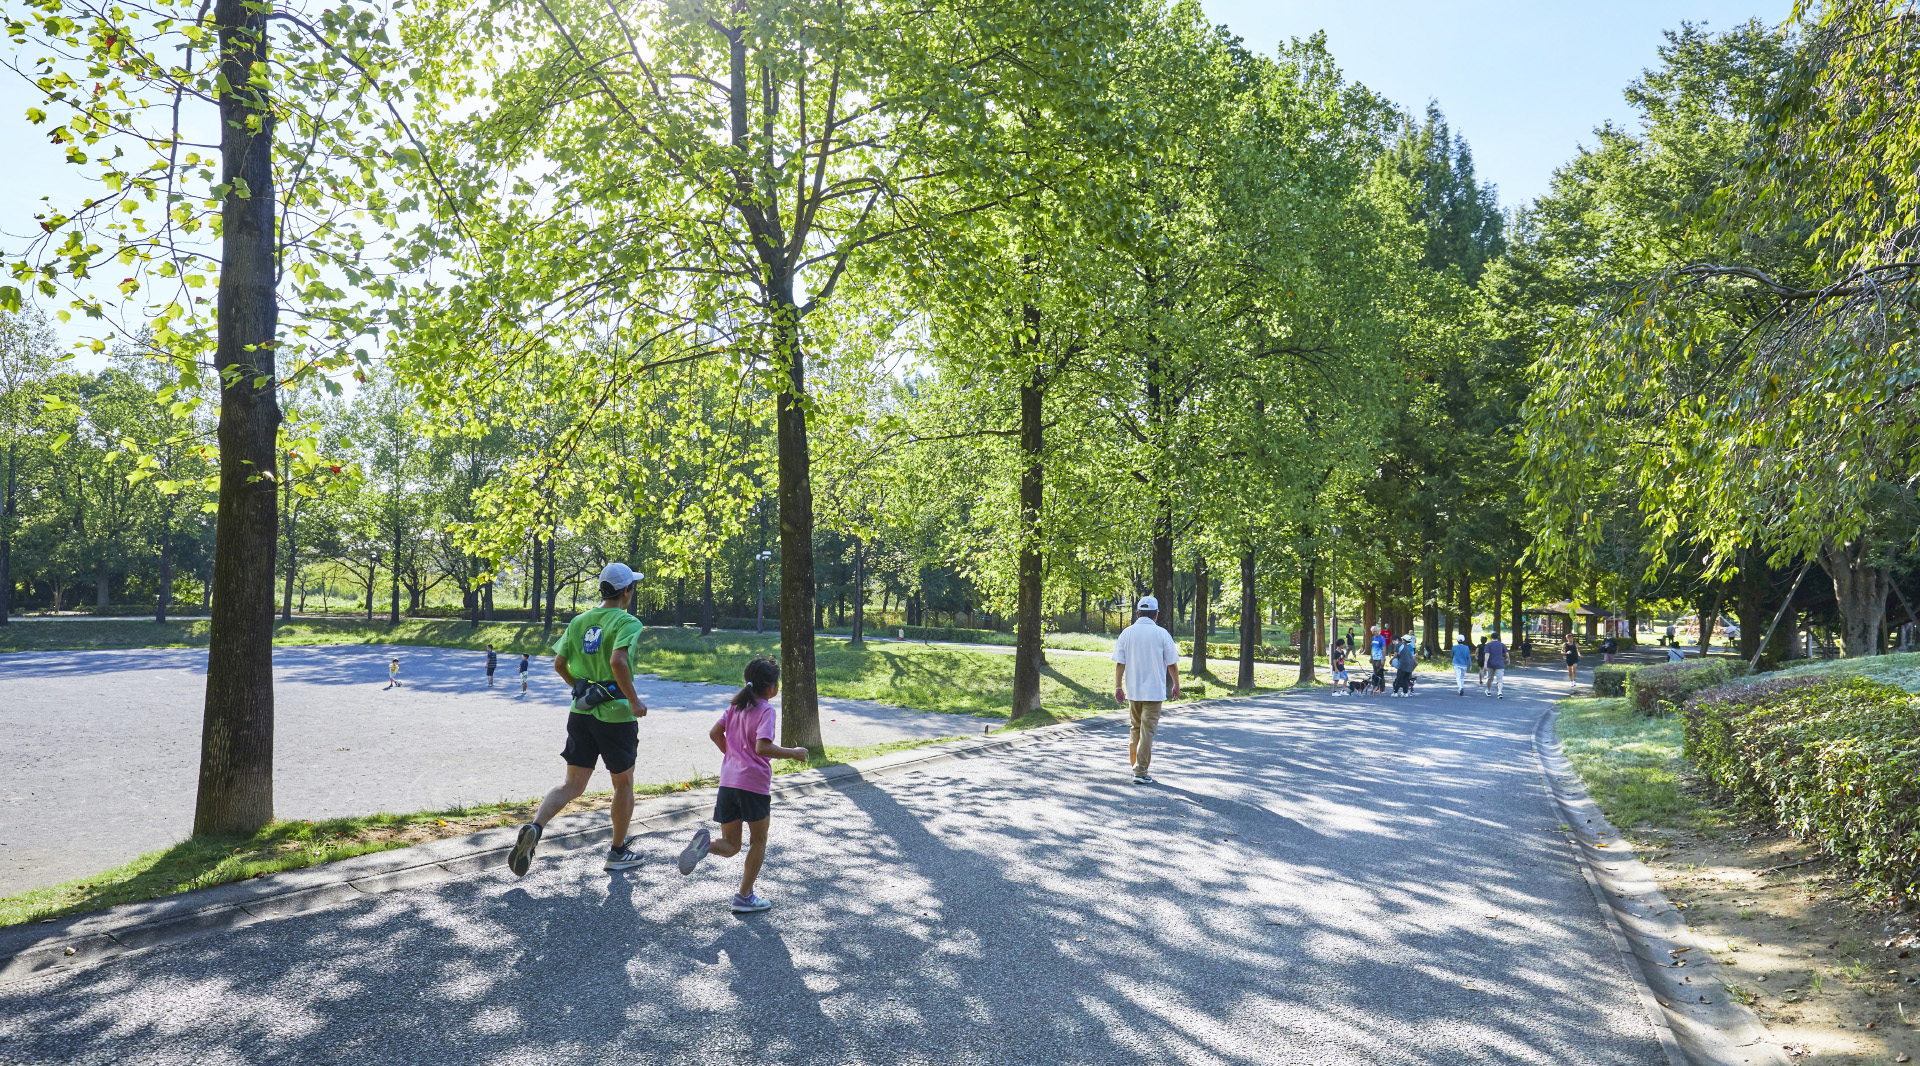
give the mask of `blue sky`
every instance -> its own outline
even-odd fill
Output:
[[[1254,50],[1270,54],[1279,42],[1325,29],[1330,50],[1348,75],[1416,113],[1431,99],[1438,99],[1454,130],[1468,137],[1481,179],[1498,185],[1503,206],[1518,206],[1546,191],[1551,175],[1604,120],[1626,121],[1633,115],[1620,92],[1639,73],[1657,62],[1662,31],[1689,20],[1722,31],[1755,16],[1771,26],[1787,18],[1792,0],[1616,0],[1606,3],[1579,3],[1566,0],[1491,0],[1471,3],[1430,0],[1320,0],[1200,0],[1213,22],[1226,24]]]

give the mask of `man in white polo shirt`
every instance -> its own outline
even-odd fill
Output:
[[[1157,625],[1158,603],[1150,594],[1139,601],[1135,621],[1117,638],[1112,657],[1115,667],[1115,701],[1129,707],[1131,723],[1129,751],[1134,784],[1152,784],[1149,774],[1153,740],[1164,701],[1179,698],[1180,691],[1178,671],[1179,650],[1171,634]]]

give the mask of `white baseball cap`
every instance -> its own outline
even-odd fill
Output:
[[[1156,596],[1148,595],[1141,598],[1137,606],[1138,611],[1159,611],[1159,606]]]
[[[623,562],[611,562],[600,572],[598,580],[618,590],[623,589],[642,579],[643,575],[636,573]]]

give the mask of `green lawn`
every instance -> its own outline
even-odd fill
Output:
[[[382,814],[322,821],[279,821],[246,838],[193,838],[96,874],[57,885],[0,898],[0,926],[48,919],[161,897],[264,875],[529,821],[541,801],[537,798],[406,814]],[[801,762],[776,760],[776,772],[783,774],[927,746],[957,737],[897,741],[853,748],[829,748],[826,757]],[[659,796],[716,783],[710,778],[663,785],[635,785],[638,796]],[[612,793],[597,793],[584,797],[568,810],[606,808]]]
[[[1623,831],[1638,826],[1687,829],[1706,829],[1715,819],[1681,788],[1688,768],[1683,757],[1682,725],[1679,716],[1651,717],[1638,714],[1626,698],[1591,698],[1563,700],[1556,729],[1568,758],[1607,817]]]

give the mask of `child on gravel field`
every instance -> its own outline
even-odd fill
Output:
[[[389,677],[389,683],[387,690],[399,687],[401,683],[399,679],[400,661],[397,657],[391,659],[388,667]]]
[[[518,670],[521,692],[524,696],[528,689],[527,684],[527,680],[529,668],[529,655],[524,653],[520,659]]]
[[[779,665],[768,657],[752,660],[743,671],[745,684],[708,735],[724,754],[714,817],[722,826],[721,840],[713,841],[708,828],[698,828],[678,859],[679,871],[688,876],[705,855],[731,856],[740,853],[743,822],[752,829],[738,893],[732,897],[731,910],[737,914],[766,911],[773,903],[752,890],[764,858],[770,817],[772,758],[806,760],[811,754],[804,748],[787,748],[774,744],[776,713],[768,701],[778,693]]]

